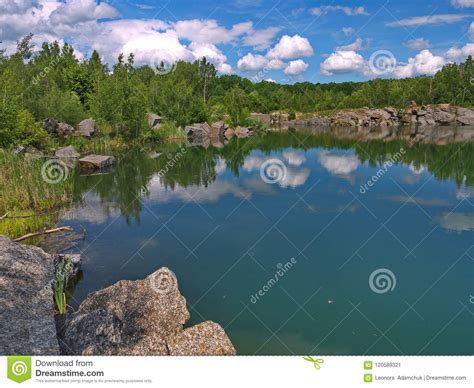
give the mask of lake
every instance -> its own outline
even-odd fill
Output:
[[[188,147],[177,144],[162,145],[150,156],[149,151],[133,150],[119,156],[117,165],[110,174],[82,175],[76,172],[74,206],[66,212],[60,223],[87,231],[85,237],[71,252],[83,253],[82,273],[69,302],[75,309],[89,293],[124,279],[141,279],[165,265],[175,273],[191,314],[189,325],[211,319],[224,327],[240,355],[322,354],[326,355],[397,354],[474,354],[474,238],[474,147],[472,143],[442,146],[424,145],[409,147],[404,142],[376,142],[360,143],[312,134],[303,130],[269,134],[246,139],[234,139],[223,148]]]

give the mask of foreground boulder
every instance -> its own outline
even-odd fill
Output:
[[[4,236],[0,236],[0,355],[14,354],[35,355],[60,355],[60,350],[57,338],[55,321],[52,283],[55,278],[55,270],[61,260],[70,260],[73,264],[69,276],[75,275],[80,264],[80,258],[76,255],[50,255],[37,247],[17,243]]]
[[[172,272],[166,268],[161,268],[144,279],[135,281],[121,281],[107,288],[89,295],[72,316],[66,326],[62,347],[65,354],[78,355],[235,355],[235,350],[225,332],[217,323],[205,322],[187,329],[182,327],[190,318],[185,299],[179,292],[177,280]]]
[[[80,167],[88,170],[95,169],[103,169],[107,168],[111,166],[115,163],[115,159],[113,156],[95,155],[89,155],[80,159],[79,158],[79,163]]]

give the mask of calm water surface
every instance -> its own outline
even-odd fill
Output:
[[[175,156],[181,145],[168,145],[152,158],[145,152],[134,151],[121,156],[114,171],[106,175],[77,176],[76,203],[61,222],[87,231],[86,237],[74,250],[83,252],[82,278],[76,286],[71,303],[75,308],[90,293],[124,279],[141,279],[164,265],[175,271],[192,317],[189,325],[209,319],[221,323],[241,354],[474,354],[474,305],[469,302],[474,292],[474,211],[474,162],[472,145],[422,146],[406,149],[397,163],[378,175],[377,182],[362,194],[360,188],[375,176],[384,163],[399,152],[404,143],[367,143],[359,145],[326,137],[308,137],[306,133],[284,133],[249,139],[235,139],[223,149],[187,147],[178,161]],[[270,184],[261,178],[261,164],[274,157],[282,161],[286,174],[278,183]],[[369,284],[369,276],[378,269],[388,269],[393,273],[392,286],[386,293],[374,293]]]

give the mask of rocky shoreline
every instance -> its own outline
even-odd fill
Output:
[[[368,108],[340,110],[328,116],[314,114],[307,116],[298,113],[294,119],[290,119],[289,114],[283,113],[275,113],[268,115],[263,115],[253,114],[258,118],[272,126],[283,126],[336,127],[383,127],[406,126],[432,127],[435,126],[474,126],[474,109],[455,106],[447,104],[420,106],[414,102],[404,109],[399,109],[392,107],[388,107],[381,109],[372,109]]]
[[[36,247],[17,243],[0,235],[0,354],[53,355],[236,355],[235,349],[223,328],[215,322],[207,321],[188,328],[183,327],[190,317],[185,298],[179,292],[177,279],[169,269],[161,268],[142,280],[130,281],[121,281],[107,288],[90,294],[75,312],[62,319],[56,319],[53,298],[53,283],[59,263],[64,260],[69,260],[72,264],[68,277],[73,278],[79,270],[80,260],[79,255],[51,255]]]

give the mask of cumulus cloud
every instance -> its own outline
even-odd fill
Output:
[[[386,25],[392,27],[422,26],[423,25],[437,25],[453,23],[459,22],[467,18],[473,17],[471,15],[463,14],[440,14],[438,15],[432,15],[422,16],[407,18],[392,22],[387,23]]]
[[[433,55],[429,50],[422,50],[419,54],[414,57],[409,59],[407,64],[402,64],[398,66],[394,69],[394,75],[398,78],[403,78],[412,77],[420,75],[433,75],[437,72],[442,69],[446,62],[445,58],[438,56]]]
[[[307,57],[313,55],[313,49],[308,39],[296,34],[297,35],[292,36],[286,35],[282,36],[279,42],[268,52],[267,57],[270,59],[291,59],[299,57]]]
[[[282,60],[278,59],[272,59],[267,63],[266,67],[271,70],[277,70],[282,69],[286,67],[286,65]]]
[[[237,61],[237,68],[242,71],[257,71],[263,69],[268,63],[268,59],[265,57],[261,55],[255,55],[251,53],[249,53]]]
[[[455,61],[461,61],[468,57],[469,55],[474,56],[474,43],[469,43],[464,46],[460,48],[453,47],[447,51],[446,55],[450,60]]]
[[[212,19],[204,20],[194,19],[192,20],[185,20],[176,22],[174,26],[179,38],[187,39],[194,42],[203,43],[219,44],[220,43],[229,43],[233,41],[238,37],[251,30],[252,26],[252,22],[241,23],[234,25],[231,30],[219,25],[217,21]]]
[[[337,47],[336,50],[337,51],[360,51],[363,47],[363,42],[362,38],[357,38],[353,43],[346,45]]]
[[[252,30],[247,33],[243,40],[243,46],[251,46],[258,50],[264,50],[270,47],[273,40],[276,35],[280,30],[280,28],[274,27],[269,27],[269,28],[258,30]]]
[[[300,59],[294,61],[290,61],[286,68],[285,67],[284,73],[287,75],[297,75],[302,73],[306,71],[309,66],[309,65],[302,60]]]
[[[363,6],[353,7],[344,6],[336,5],[328,5],[324,6],[316,7],[309,10],[312,15],[319,16],[325,15],[331,12],[338,12],[338,11],[342,12],[348,16],[369,15]]]
[[[97,4],[95,0],[66,0],[66,2],[61,4],[50,16],[51,22],[55,24],[64,24],[71,25],[104,18],[113,18],[120,15],[116,9],[104,2]]]
[[[474,8],[474,0],[451,0],[452,5],[456,7],[463,8]]]
[[[321,63],[320,67],[322,74],[327,75],[341,74],[345,73],[358,72],[363,72],[366,67],[366,62],[361,55],[354,51],[347,51],[341,50],[333,53]]]
[[[419,38],[410,40],[404,43],[405,46],[411,49],[416,51],[420,51],[431,47],[431,43],[427,40],[423,38]]]

